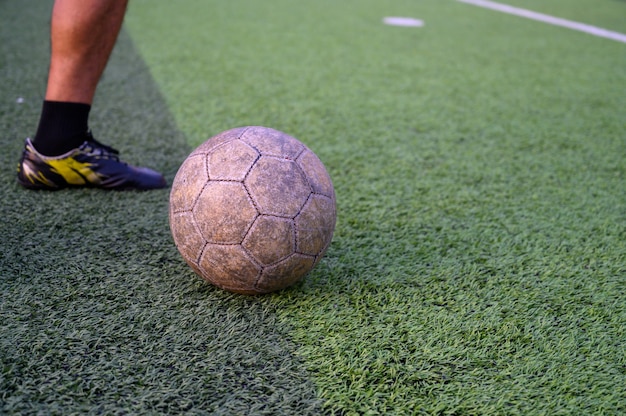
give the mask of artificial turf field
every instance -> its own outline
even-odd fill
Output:
[[[170,183],[179,165],[193,148],[219,131],[243,125],[264,125],[288,132],[306,143],[323,160],[335,183],[339,215],[334,240],[324,260],[301,284],[279,293],[256,297],[229,294],[199,280],[185,264],[173,244],[167,222],[168,190],[141,193],[70,190],[51,193],[24,191],[15,183],[15,167],[26,136],[34,134],[44,92],[49,47],[47,35],[51,1],[0,0],[0,210],[0,415],[145,414],[301,415],[526,414],[618,415],[626,412],[626,44],[449,0],[274,1],[132,0],[123,32],[99,88],[90,123],[97,138],[120,149],[126,160],[164,171]],[[626,2],[617,0],[506,0],[510,4],[626,34]],[[384,16],[407,16],[425,20],[424,28],[383,26]]]

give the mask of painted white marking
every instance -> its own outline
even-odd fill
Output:
[[[621,42],[626,43],[626,35],[617,32],[611,31],[590,25],[576,22],[528,10],[486,0],[457,0],[457,1],[485,8],[534,20],[583,32],[596,36],[610,39]]]
[[[16,101],[17,104],[21,104],[24,103],[24,99],[22,97],[18,97]]]
[[[425,24],[423,21],[418,19],[406,17],[386,17],[382,20],[384,24],[395,26],[412,27],[421,27]]]

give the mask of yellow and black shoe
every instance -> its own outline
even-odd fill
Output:
[[[71,187],[91,187],[120,190],[147,190],[167,187],[165,179],[160,173],[148,168],[131,166],[119,160],[118,151],[95,140],[91,133],[87,133],[85,142],[79,147],[59,156],[51,157],[40,154],[34,147],[30,139],[26,139],[25,146],[22,156],[17,168],[17,175],[18,183],[28,189],[56,190]]]

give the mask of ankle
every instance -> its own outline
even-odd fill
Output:
[[[55,156],[63,154],[74,148],[79,147],[85,139],[86,134],[88,130],[88,119],[91,106],[88,104],[67,102],[49,101],[44,101],[38,128],[33,140],[33,144],[39,153],[49,156]]]

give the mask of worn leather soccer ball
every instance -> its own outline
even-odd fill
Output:
[[[331,179],[319,158],[300,141],[280,131],[260,126],[250,126],[228,130],[209,139],[193,151],[181,165],[173,182],[170,195],[169,218],[171,231],[176,245],[182,256],[197,274],[211,283],[228,291],[246,294],[266,293],[286,288],[303,278],[320,260],[330,245],[336,222],[336,199]]]

